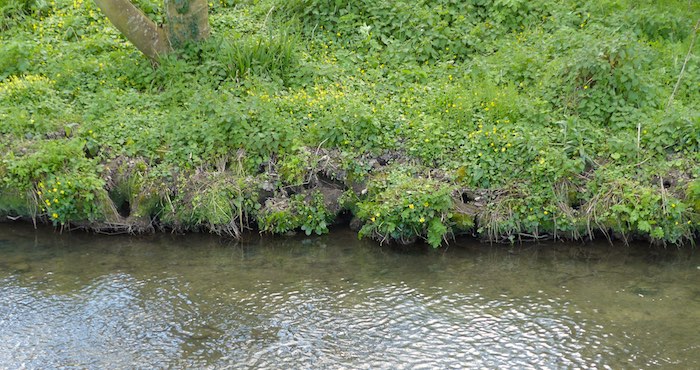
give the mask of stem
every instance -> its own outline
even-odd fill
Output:
[[[693,36],[692,36],[688,52],[686,56],[680,73],[678,79],[676,83],[673,91],[670,97],[666,108],[667,110],[671,107],[674,97],[678,90],[688,61],[692,53],[693,47],[698,31],[700,28],[700,20],[699,18],[693,30]]]

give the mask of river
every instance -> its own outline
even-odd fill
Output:
[[[700,258],[694,249],[652,248],[647,245],[611,246],[604,242],[584,244],[544,243],[509,246],[481,244],[470,240],[453,241],[447,251],[419,247],[397,249],[359,240],[352,231],[340,229],[321,237],[262,237],[251,234],[239,243],[207,235],[98,236],[77,232],[59,234],[48,228],[35,229],[23,224],[0,224],[0,368],[269,368],[352,369],[515,368],[700,368]]]

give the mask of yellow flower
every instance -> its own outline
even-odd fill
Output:
[[[422,216],[419,220],[420,223],[424,223],[425,221],[425,220]]]
[[[548,215],[549,213],[549,212],[545,210],[544,213],[544,215]]]
[[[370,221],[371,220],[373,222],[375,222],[376,218],[375,220],[375,217],[371,217]]]
[[[376,217],[380,217],[380,213],[376,213],[375,215]]]
[[[427,203],[426,201],[424,204],[425,207],[428,207],[429,205],[428,201]]]
[[[37,191],[37,195],[41,195],[43,193],[41,191]]]
[[[51,204],[49,200],[47,199],[46,198],[45,202],[48,206],[49,205]]]
[[[57,213],[53,213],[52,216],[52,218],[57,219],[58,218],[58,214]]]
[[[54,198],[53,202],[54,200],[54,203],[58,203],[59,202],[58,199]]]
[[[588,89],[588,85],[584,85],[583,89],[584,87],[584,89]]]
[[[672,206],[670,207],[675,208],[676,206],[676,204],[674,203],[670,205]]]
[[[413,204],[409,204],[409,206],[407,206],[411,209],[414,209],[414,205]]]

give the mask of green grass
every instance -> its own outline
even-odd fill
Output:
[[[641,238],[660,243],[686,243],[696,238],[700,229],[697,186],[700,176],[700,41],[689,50],[700,11],[699,3],[686,1],[558,1],[493,0],[351,1],[305,0],[214,1],[210,5],[211,39],[172,54],[155,66],[126,41],[89,0],[0,1],[0,180],[0,214],[33,216],[49,222],[98,228],[147,221],[165,228],[203,230],[235,236],[250,226],[271,233],[325,233],[339,211],[349,211],[362,226],[360,235],[383,240],[411,241],[420,238],[437,247],[459,233],[473,233],[492,241],[550,238],[583,238],[603,235],[624,239]],[[71,180],[57,206],[40,187]],[[164,19],[157,1],[136,2],[156,21]],[[679,89],[667,105],[680,75]]]

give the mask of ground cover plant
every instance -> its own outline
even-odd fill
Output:
[[[246,229],[278,234],[293,232],[324,234],[335,221],[348,220],[361,236],[388,242],[424,241],[437,248],[462,233],[501,243],[547,238],[579,239],[605,237],[627,241],[638,237],[662,244],[692,243],[700,229],[700,41],[696,43],[700,4],[685,0],[653,1],[437,0],[405,1],[253,0],[209,2],[210,38],[178,49],[154,62],[131,45],[89,0],[0,0],[0,216],[53,223],[58,228],[80,227],[103,232],[142,232],[156,230],[202,230],[237,237]],[[158,25],[165,20],[159,0],[133,1]]]

